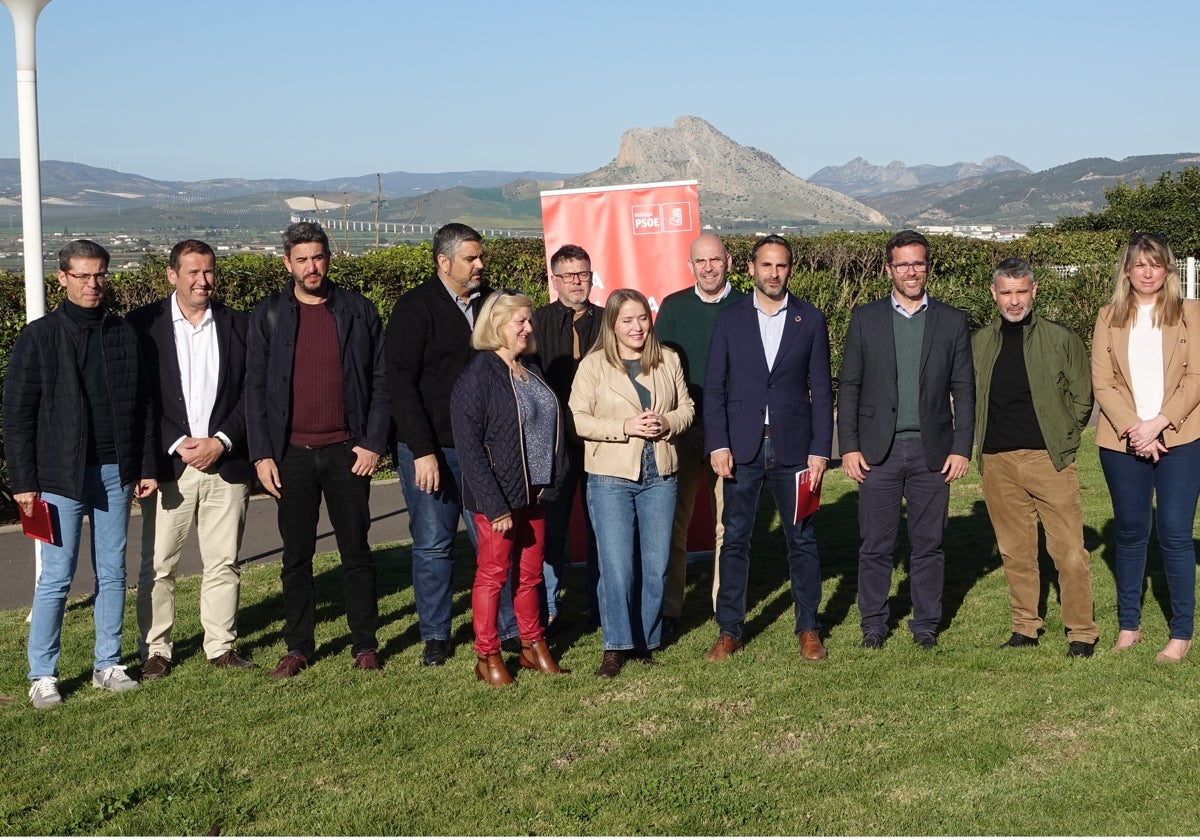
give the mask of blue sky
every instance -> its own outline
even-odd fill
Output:
[[[1187,62],[1185,37],[1198,31],[1200,3],[1170,0],[1144,4],[1051,0],[980,3],[854,0],[744,4],[698,0],[410,3],[404,0],[52,0],[38,20],[38,71],[42,158],[78,161],[164,179],[191,180],[221,177],[318,179],[396,170],[427,172],[480,169],[587,172],[611,161],[626,128],[670,125],[678,115],[699,115],[735,141],[767,151],[800,178],[860,156],[874,163],[945,164],[1003,153],[1036,170],[1090,156],[1109,157],[1200,150],[1200,111],[1195,106],[1196,68]],[[17,154],[14,54],[11,17],[0,11],[0,158]]]

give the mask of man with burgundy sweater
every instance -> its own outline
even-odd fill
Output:
[[[315,610],[312,566],[320,501],[323,494],[339,550],[354,666],[364,670],[380,670],[376,634],[378,615],[375,569],[368,542],[370,479],[387,444],[390,414],[384,371],[382,327],[375,306],[362,295],[333,285],[328,279],[330,252],[327,235],[317,223],[303,222],[291,224],[283,234],[284,262],[292,278],[282,291],[262,300],[253,312],[247,339],[246,410],[249,453],[263,487],[277,498],[278,524],[283,544],[281,575],[285,616],[284,637],[288,650],[269,676],[288,679],[307,667],[314,655]]]

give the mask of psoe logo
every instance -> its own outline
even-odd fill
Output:
[[[693,228],[691,205],[685,202],[677,203],[634,205],[632,209],[633,233],[637,235],[690,232]]]
[[[633,235],[659,234],[664,232],[662,213],[662,205],[656,204],[634,205],[632,211]]]

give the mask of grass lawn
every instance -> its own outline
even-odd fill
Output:
[[[611,683],[591,676],[601,657],[601,638],[578,621],[551,643],[571,676],[519,675],[517,686],[502,691],[474,680],[468,605],[473,566],[465,537],[459,538],[453,657],[445,668],[421,668],[406,544],[379,548],[382,675],[352,671],[336,563],[330,555],[318,560],[318,659],[291,682],[273,682],[265,674],[283,651],[278,566],[246,569],[243,592],[243,648],[265,668],[231,674],[208,667],[200,649],[197,578],[180,586],[175,672],[167,679],[119,696],[90,688],[91,605],[74,603],[67,614],[61,663],[63,706],[35,713],[25,700],[25,609],[0,613],[0,691],[20,700],[0,710],[0,831],[10,834],[204,834],[216,825],[229,834],[875,835],[880,834],[1057,835],[1200,834],[1199,656],[1173,667],[1152,662],[1167,637],[1161,562],[1152,548],[1142,645],[1124,654],[1106,653],[1116,634],[1111,508],[1090,435],[1081,454],[1084,507],[1101,641],[1092,660],[1068,660],[1054,586],[1047,588],[1046,631],[1039,649],[996,650],[1009,633],[1007,591],[975,471],[955,485],[947,532],[946,623],[938,649],[927,653],[912,645],[903,623],[908,604],[906,578],[897,572],[897,631],[882,651],[861,651],[855,598],[856,492],[842,474],[830,474],[817,524],[825,574],[823,609],[830,659],[809,665],[797,656],[780,530],[764,506],[757,535],[745,652],[722,664],[702,660],[717,631],[707,615],[711,573],[693,565],[681,635],[657,656],[658,666],[631,664]],[[133,597],[129,598],[124,645],[128,661],[136,661]],[[567,600],[573,617],[583,612],[577,585]]]

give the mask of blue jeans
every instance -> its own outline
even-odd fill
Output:
[[[741,641],[746,613],[751,540],[762,488],[765,482],[770,485],[782,523],[787,546],[796,635],[805,629],[818,629],[817,614],[821,598],[821,579],[820,560],[811,516],[793,525],[796,500],[794,475],[807,465],[782,465],[777,462],[770,439],[765,437],[753,462],[735,464],[734,478],[723,481],[724,510],[723,515],[724,534],[719,557],[719,586],[716,601],[716,619],[722,633]]]
[[[669,555],[677,488],[675,476],[662,477],[654,471],[639,482],[602,474],[588,477],[588,506],[593,522],[602,523],[596,530],[599,572],[599,603],[604,650],[657,649],[661,640],[661,612]],[[634,531],[639,537],[640,565],[635,563]]]
[[[582,447],[567,444],[568,466],[564,480],[555,499],[546,503],[544,582],[544,621],[556,616],[562,607],[562,582],[567,570],[565,549],[567,545],[571,515],[576,492],[580,495],[584,515],[587,549],[585,573],[586,605],[590,617],[598,618],[598,560],[596,540],[587,500],[587,476],[583,468],[584,456]]]
[[[28,646],[29,680],[56,675],[65,606],[71,583],[77,568],[83,519],[86,515],[91,521],[91,556],[96,579],[94,669],[101,670],[120,663],[125,590],[127,530],[133,486],[121,484],[118,465],[86,465],[81,500],[74,500],[52,493],[40,494],[50,507],[57,543],[42,545],[42,570],[35,589]]]
[[[1148,540],[1151,528],[1152,506],[1156,509],[1157,532],[1170,599],[1170,639],[1192,639],[1195,605],[1196,562],[1192,533],[1200,486],[1200,441],[1171,447],[1157,464],[1117,450],[1100,449],[1100,460],[1113,504],[1116,536],[1115,561],[1119,626],[1123,630],[1139,629]]]
[[[453,542],[461,515],[473,548],[477,548],[477,539],[471,511],[463,507],[460,483],[461,471],[455,448],[443,448],[438,453],[440,479],[438,493],[424,493],[416,486],[414,460],[411,449],[405,443],[397,443],[396,464],[408,512],[412,542],[412,579],[421,640],[449,640],[451,631],[453,556]],[[498,625],[501,638],[508,639],[518,635],[510,585],[501,590]]]

